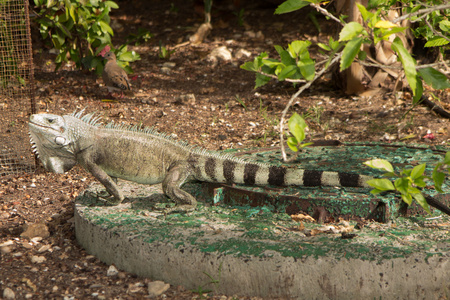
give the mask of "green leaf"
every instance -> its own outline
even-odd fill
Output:
[[[414,96],[413,97],[413,105],[418,104],[422,96],[423,92],[423,86],[421,78],[418,76],[416,76],[416,86],[415,93],[413,92]]]
[[[271,78],[267,76],[263,75],[259,73],[256,74],[255,85],[255,89],[264,85],[268,83],[266,82],[269,82]]]
[[[403,178],[399,178],[394,181],[394,185],[397,190],[398,191],[402,194],[408,194],[408,190],[410,187],[410,182],[407,178],[401,177]]]
[[[294,41],[288,45],[288,47],[290,54],[293,58],[296,58],[298,56],[308,48],[311,44],[311,42],[309,41]]]
[[[64,25],[60,23],[56,23],[56,26],[63,32],[65,36],[70,37],[68,38],[72,39],[72,36],[70,32]]]
[[[420,75],[425,81],[427,84],[431,86],[435,89],[445,89],[450,88],[450,84],[446,75],[431,67],[426,67],[428,68],[419,69],[418,71]]]
[[[413,180],[418,178],[422,176],[424,172],[426,167],[426,163],[425,163],[418,165],[413,168],[410,176]]]
[[[364,164],[372,168],[373,168],[393,173],[394,171],[393,167],[389,161],[382,159],[374,159],[372,160],[371,160],[364,162]]]
[[[288,0],[277,6],[279,7],[275,10],[275,14],[281,14],[288,13],[293,11],[298,10],[304,7],[309,5],[310,3],[306,1],[298,0]]]
[[[383,179],[372,179],[367,181],[366,183],[371,186],[378,190],[383,191],[395,190],[395,188],[391,181],[385,178],[381,178]]]
[[[291,78],[296,72],[299,72],[298,67],[294,65],[290,65],[282,69],[282,70],[278,75],[278,79],[279,81],[283,81],[287,78]]]
[[[138,60],[140,60],[140,57],[138,53],[134,51],[128,51],[118,55],[117,59],[123,61],[128,62],[132,62]]]
[[[120,7],[113,1],[105,1],[104,4],[107,7],[109,7],[113,9],[117,9]]]
[[[293,151],[295,152],[299,152],[298,151],[297,145],[299,144],[295,137],[291,136],[292,137],[288,137],[287,142],[288,147]]]
[[[270,68],[274,68],[281,64],[278,60],[269,58],[265,59],[262,59],[261,61],[262,63]]]
[[[415,61],[410,54],[404,47],[402,42],[400,38],[396,37],[392,44],[391,48],[397,53],[402,64],[404,69],[407,80],[412,90],[414,95],[416,95],[417,78],[416,65]]]
[[[446,152],[444,159],[444,160],[443,162],[448,165],[450,165],[450,151]]]
[[[446,174],[440,171],[439,170],[442,165],[442,163],[438,163],[434,168],[432,176],[431,176],[434,182],[434,186],[439,193],[443,193],[444,192],[442,189],[442,185],[444,182]]]
[[[103,31],[109,33],[110,35],[114,35],[114,33],[112,29],[105,21],[101,20],[99,22],[101,27]]]
[[[295,113],[289,118],[288,125],[289,130],[299,143],[301,143],[305,138],[305,129],[307,125],[305,121],[299,114]]]
[[[358,54],[358,59],[362,61],[366,59],[367,55],[368,54],[364,51],[360,51]]]
[[[317,45],[321,48],[327,51],[331,51],[331,48],[327,45],[323,43],[318,43]]]
[[[279,45],[275,45],[274,47],[278,54],[281,55],[282,52],[285,51],[283,47]]]
[[[255,66],[254,62],[247,62],[243,64],[239,67],[242,69],[249,71],[255,71],[255,72],[259,70],[254,68],[256,67],[253,66]]]
[[[343,50],[342,55],[340,66],[340,71],[342,71],[348,68],[354,60],[356,56],[360,51],[360,48],[363,41],[363,38],[359,37],[355,37],[350,41],[346,44]]]
[[[430,214],[431,214],[430,208],[429,205],[426,200],[424,196],[420,193],[414,193],[416,194],[412,194],[412,196],[422,207],[426,211]]]
[[[298,62],[297,64],[300,69],[300,71],[302,75],[306,80],[310,81],[314,79],[315,73],[315,63],[312,59],[308,58],[307,59],[303,59]]]
[[[440,37],[433,37],[429,39],[428,39],[427,43],[425,43],[424,47],[439,47],[445,45],[446,45],[450,42],[444,38]]]
[[[401,196],[403,201],[409,205],[411,205],[412,201],[412,196],[409,194],[402,194]]]
[[[285,50],[280,53],[281,63],[282,63],[286,66],[292,65],[296,65],[296,61],[295,60],[290,54],[288,51]]]
[[[339,35],[339,41],[349,41],[353,39],[361,33],[364,29],[362,25],[356,22],[349,22],[344,26]]]
[[[364,21],[366,22],[368,18],[372,17],[373,15],[373,13],[369,12],[366,8],[366,7],[358,3],[356,3],[357,6],[361,14],[361,17],[362,15]]]

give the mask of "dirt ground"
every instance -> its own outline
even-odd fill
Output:
[[[120,8],[112,13],[112,23],[116,34],[112,39],[117,46],[131,33],[142,27],[155,34],[149,42],[129,47],[140,54],[141,60],[132,64],[135,73],[129,76],[136,97],[116,100],[107,99],[102,79],[91,73],[75,70],[71,62],[55,73],[52,52],[35,37],[34,53],[38,108],[40,112],[62,114],[85,108],[87,112],[97,111],[105,122],[112,121],[153,127],[196,145],[215,150],[236,148],[279,146],[278,126],[282,110],[297,89],[289,83],[272,81],[262,88],[254,89],[255,75],[238,67],[263,51],[274,54],[273,45],[286,46],[288,42],[297,39],[309,39],[313,41],[326,41],[336,25],[318,16],[321,28],[320,34],[304,11],[279,16],[273,14],[277,1],[241,1],[240,6],[229,1],[215,1],[212,20],[213,29],[205,42],[198,45],[175,46],[184,43],[203,21],[200,7],[192,1],[127,1],[119,1]],[[92,176],[80,168],[76,167],[64,175],[41,172],[0,178],[0,298],[6,289],[15,294],[16,299],[137,299],[148,297],[147,285],[153,279],[141,278],[122,271],[110,277],[107,273],[109,267],[84,251],[77,243],[74,236],[73,212],[74,200],[93,180]],[[406,92],[395,95],[384,90],[351,96],[343,94],[334,84],[331,75],[327,75],[299,97],[290,111],[304,115],[310,127],[308,139],[314,140],[365,141],[400,141],[433,145],[447,145],[449,141],[448,120],[444,119],[422,106],[411,108],[411,96]],[[198,290],[190,291],[180,286],[172,286],[157,299],[189,299],[194,298],[229,299],[223,295],[203,294]],[[224,46],[233,54],[229,61],[211,59],[210,52]],[[174,51],[168,60],[159,58],[158,52],[160,43]],[[434,93],[440,97],[442,107],[450,109],[448,93]],[[241,10],[243,18],[237,18]]]

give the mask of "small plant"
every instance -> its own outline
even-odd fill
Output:
[[[218,279],[213,279],[215,278],[206,272],[202,272],[211,280],[205,284],[200,286],[196,289],[190,290],[193,292],[198,293],[202,300],[204,292],[205,293],[209,293],[213,291],[210,289],[204,289],[206,285],[212,284],[217,287],[219,285],[221,276],[222,267],[223,263],[221,262],[219,266],[218,273]]]
[[[243,8],[241,9],[237,12],[233,13],[237,16],[238,22],[238,26],[242,27],[244,24],[244,15],[245,11]]]
[[[305,121],[299,114],[295,113],[294,113],[289,120],[288,123],[289,130],[292,135],[287,138],[287,143],[290,149],[295,152],[298,152],[305,147],[306,147],[312,144],[313,143],[302,143],[305,138],[305,129],[308,127]]]
[[[403,201],[409,205],[415,200],[429,213],[431,213],[429,205],[421,191],[426,185],[425,181],[430,179],[434,181],[435,188],[438,192],[442,192],[442,185],[446,177],[445,170],[448,174],[450,170],[450,152],[447,152],[443,161],[437,164],[433,172],[432,178],[425,176],[426,163],[415,166],[411,169],[404,169],[397,173],[394,170],[393,166],[388,161],[381,159],[375,159],[364,162],[365,165],[386,172],[382,175],[385,177],[397,178],[393,182],[387,178],[374,179],[367,181],[367,184],[375,188],[370,192],[373,194],[395,191],[399,193]]]
[[[102,58],[98,56],[99,52],[108,45],[112,45],[111,38],[114,34],[110,25],[110,19],[109,14],[111,10],[120,7],[113,1],[82,1],[72,0],[58,1],[34,0],[36,12],[35,21],[40,25],[40,32],[43,39],[50,42],[59,52],[55,60],[57,70],[65,61],[66,63],[69,59],[76,63],[76,68],[95,69],[98,75],[103,71],[103,62]],[[125,45],[119,47],[116,53],[118,60],[124,61],[128,65],[129,62],[139,59],[138,55],[125,54],[126,50]],[[125,56],[119,57],[121,53]]]
[[[129,34],[127,38],[127,44],[132,44],[133,42],[135,46],[137,46],[141,44],[141,42],[148,42],[153,36],[147,29],[143,28],[139,28],[137,34]]]
[[[236,95],[235,98],[238,103],[246,110],[247,110],[247,107],[244,102],[239,95]]]
[[[286,80],[296,82],[303,82],[312,80],[315,75],[315,62],[310,57],[308,48],[312,43],[308,41],[295,41],[290,43],[286,49],[278,45],[274,46],[281,59],[271,59],[266,52],[262,53],[253,60],[253,62],[248,62],[242,65],[241,68],[249,71],[256,72],[255,88],[265,85],[272,77],[282,81]]]
[[[163,45],[162,44],[161,40],[159,43],[159,47],[158,54],[159,58],[164,59],[169,59],[172,54],[175,53],[176,50],[169,50]]]

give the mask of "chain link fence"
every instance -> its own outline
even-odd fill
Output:
[[[36,113],[34,98],[33,65],[29,13],[29,0],[0,0],[0,176],[13,175],[35,171],[35,159],[30,150],[27,123],[30,113]]]

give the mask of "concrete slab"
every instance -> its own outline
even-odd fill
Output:
[[[394,224],[369,223],[360,230],[353,229],[355,224],[342,223],[327,227],[323,225],[294,222],[286,213],[274,213],[267,207],[231,206],[200,203],[198,209],[189,213],[165,215],[154,211],[159,202],[166,201],[159,186],[148,186],[119,181],[119,186],[128,200],[117,206],[106,206],[95,195],[104,189],[100,184],[93,185],[76,200],[75,219],[76,236],[79,242],[86,250],[108,264],[115,264],[118,268],[143,276],[192,289],[202,288],[229,295],[291,298],[296,299],[448,299],[450,295],[450,220],[446,217],[429,220],[422,216],[401,218]]]

